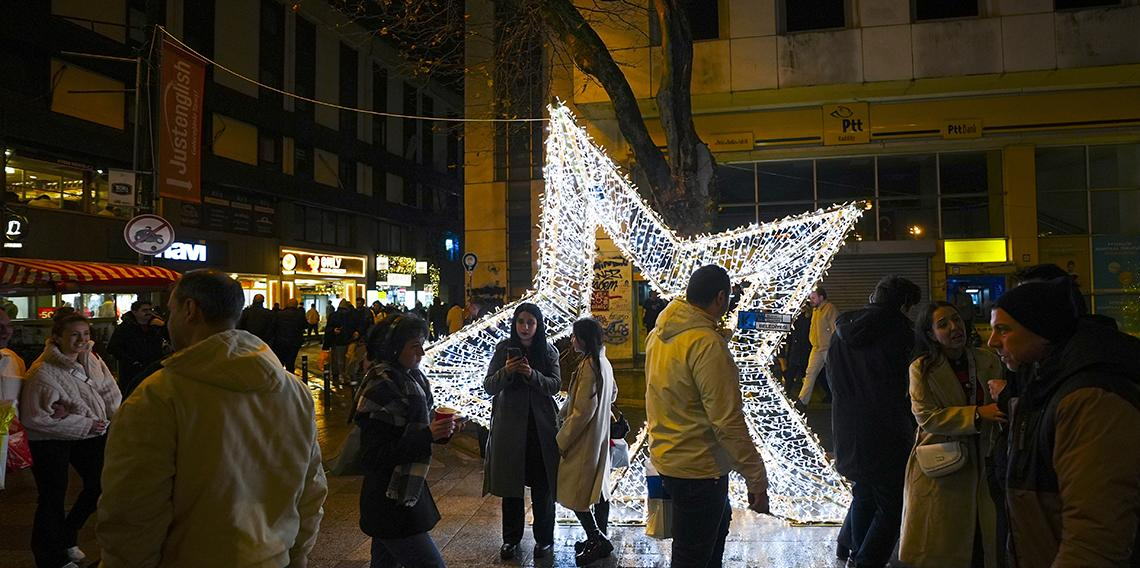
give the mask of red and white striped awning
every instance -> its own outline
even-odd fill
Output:
[[[149,287],[161,287],[177,281],[179,273],[163,267],[102,263],[10,258],[0,258],[0,289],[47,288]]]

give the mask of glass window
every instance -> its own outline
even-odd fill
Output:
[[[912,197],[923,196],[935,198],[938,192],[937,163],[936,155],[883,156],[878,159],[878,194],[880,198]]]
[[[1133,188],[1140,187],[1140,144],[1128,144],[1126,145],[1092,146],[1088,148],[1089,164],[1089,184],[1091,188]]]
[[[325,244],[336,244],[337,224],[336,214],[326,211],[321,213],[323,227],[322,228],[321,242]]]
[[[1000,236],[1003,232],[1004,222],[1001,217],[1000,202],[992,208],[989,196],[979,195],[980,196],[951,197],[942,199],[942,238],[948,239],[955,238],[965,238],[991,236]]]
[[[1140,190],[1123,190],[1119,191],[1091,191],[1092,223],[1092,233],[1113,235],[1120,234],[1137,234],[1140,230]]]
[[[938,238],[938,228],[937,200],[932,198],[924,199],[885,199],[879,201],[879,207],[866,212],[864,218],[873,218],[877,213],[878,219],[879,240],[900,240]]]
[[[800,214],[815,210],[812,202],[803,202],[801,203],[781,204],[769,205],[763,204],[759,206],[758,218],[760,222],[768,222],[784,218],[790,216]]]
[[[818,160],[816,165],[818,204],[821,208],[831,204],[863,199],[870,199],[874,197],[874,158],[869,157],[853,158]]]
[[[940,191],[942,195],[982,193],[987,193],[992,185],[1000,186],[1000,151],[992,152],[968,152],[939,154]],[[991,178],[996,175],[996,184],[990,184]]]
[[[846,26],[845,9],[845,0],[784,0],[783,4],[784,30],[790,32],[842,28]]]
[[[746,206],[728,207],[723,206],[719,208],[714,228],[718,232],[745,226],[756,222],[756,216],[755,209],[753,205]]]
[[[717,165],[716,182],[720,195],[720,203],[725,204],[755,204],[755,185],[756,181],[753,164],[739,164]]]
[[[1055,10],[1061,10],[1080,9],[1087,8],[1109,6],[1117,6],[1121,4],[1121,0],[1055,0]]]
[[[694,1],[683,3],[690,25],[692,40],[697,41],[703,40],[718,39],[719,31],[718,2],[698,2]]]
[[[761,163],[757,164],[758,191],[759,203],[766,203],[814,200],[813,179],[813,163],[809,160],[801,161],[775,162]],[[813,209],[810,205],[806,209]]]
[[[1083,189],[1087,188],[1085,153],[1084,147],[1060,147],[1058,148],[1038,148],[1035,153],[1036,171],[1036,181],[1038,192],[1049,191]]]
[[[1057,235],[1088,234],[1088,193],[1084,190],[1078,191],[1052,192],[1038,192],[1037,208],[1038,212],[1038,236]]]
[[[979,16],[978,0],[913,0],[913,12],[915,21],[955,18],[974,17]]]

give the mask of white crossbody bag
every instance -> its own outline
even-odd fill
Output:
[[[915,456],[919,466],[926,475],[932,478],[939,478],[956,472],[963,468],[967,461],[967,449],[964,443],[958,439],[945,442],[920,445],[915,448]],[[977,396],[977,378],[974,358],[972,353],[967,352],[970,379],[969,388],[976,404],[978,403]]]

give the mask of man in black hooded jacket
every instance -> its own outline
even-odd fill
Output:
[[[855,566],[881,568],[886,565],[898,539],[901,525],[905,468],[914,437],[915,426],[908,395],[908,372],[914,341],[912,325],[906,314],[921,298],[921,291],[912,281],[896,276],[888,276],[879,281],[866,308],[841,314],[826,358],[833,396],[832,406],[836,469],[853,483],[853,500],[838,538],[837,555],[840,559],[853,561]]]
[[[131,304],[131,310],[123,315],[121,323],[117,325],[107,344],[107,351],[118,361],[119,385],[124,401],[133,390],[149,373],[143,373],[151,364],[163,358],[165,345],[168,339],[165,323],[154,315],[152,302],[140,300]]]

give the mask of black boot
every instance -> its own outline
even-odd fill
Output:
[[[607,538],[603,536],[598,536],[588,541],[584,549],[574,557],[576,566],[586,566],[598,560],[609,557],[613,550],[613,546]]]

